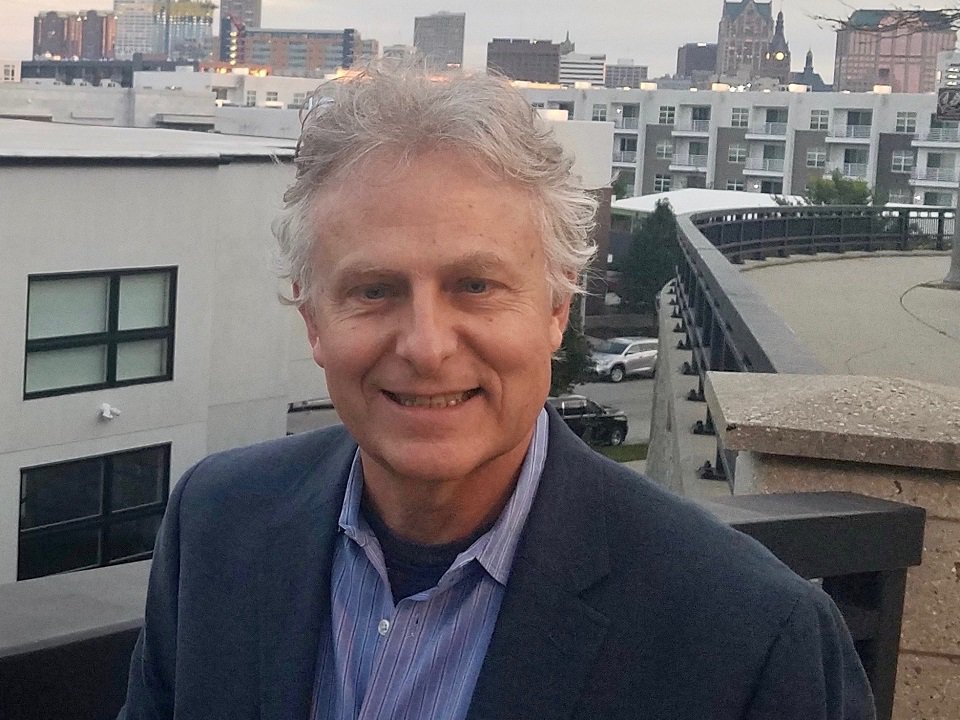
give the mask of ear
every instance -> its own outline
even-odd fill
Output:
[[[564,298],[558,305],[553,308],[550,331],[550,344],[554,352],[559,349],[562,343],[563,336],[569,321],[572,299],[572,295],[566,294]]]
[[[315,311],[311,302],[307,300],[298,305],[297,309],[304,321],[306,328],[308,341],[312,351],[312,355],[314,360],[319,367],[324,367],[324,362],[321,342],[319,336],[319,327],[316,318]],[[300,293],[300,289],[299,284],[293,283],[293,289],[294,297],[299,297]]]

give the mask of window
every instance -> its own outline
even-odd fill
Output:
[[[607,121],[607,106],[603,104],[594,104],[592,110],[592,121]]]
[[[675,106],[660,106],[659,111],[658,124],[663,125],[675,125]]]
[[[18,563],[18,581],[68,571],[116,564],[150,558],[155,538],[168,496],[170,444],[166,444],[119,453],[24,469],[21,473]]]
[[[295,94],[294,92],[292,102],[288,107],[290,109],[301,109],[306,101],[306,93],[300,92]]]
[[[909,150],[894,150],[892,154],[891,168],[892,172],[907,173],[912,171],[914,164],[913,152]]]
[[[743,180],[726,180],[726,190],[731,191],[743,191],[745,186]]]
[[[666,192],[671,190],[672,181],[669,175],[656,174],[654,180],[654,192]]]
[[[266,102],[278,102],[278,91],[266,91]]]
[[[748,127],[749,121],[749,115],[750,111],[749,108],[733,108],[731,112],[731,126],[737,128],[744,128]]]
[[[917,113],[915,112],[897,112],[896,119],[896,132],[901,133],[916,133]]]
[[[747,153],[747,147],[743,145],[731,145],[728,149],[728,161],[732,163],[743,163],[746,161]]]
[[[826,159],[827,153],[825,148],[814,148],[807,150],[806,156],[806,166],[810,168],[824,168],[826,165]]]
[[[245,97],[245,106],[250,107],[256,106],[257,102],[257,92],[255,91],[247,90]]]
[[[810,118],[810,130],[829,130],[829,110],[812,110]]]
[[[659,141],[656,146],[656,157],[659,159],[672,159],[674,151],[674,146],[672,142],[667,140],[668,141]]]
[[[172,379],[176,278],[176,268],[29,276],[24,399]]]

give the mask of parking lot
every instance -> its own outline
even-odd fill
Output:
[[[649,378],[629,378],[617,384],[606,382],[589,383],[575,388],[575,393],[584,395],[601,404],[619,408],[627,414],[629,428],[626,443],[648,442],[654,380]],[[296,433],[337,424],[339,420],[334,409],[321,408],[289,413],[287,425],[288,433]]]

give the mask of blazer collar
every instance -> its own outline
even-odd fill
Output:
[[[321,631],[330,614],[330,578],[333,550],[349,467],[357,446],[346,430],[336,434],[326,447],[321,442],[311,453],[304,476],[288,485],[289,491],[277,498],[275,511],[264,514],[273,519],[264,534],[270,538],[260,558],[259,603],[259,648],[261,720],[276,720],[309,717]]]
[[[599,459],[567,427],[551,408],[548,452],[538,493],[519,545],[501,609],[468,714],[468,720],[509,717],[513,720],[570,717],[605,635],[609,620],[583,599],[584,592],[608,575],[610,568],[603,507],[604,490]]]

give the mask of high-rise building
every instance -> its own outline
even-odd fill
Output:
[[[545,83],[557,83],[559,79],[561,45],[548,40],[542,40],[494,38],[487,46],[487,69],[495,71],[511,79]]]
[[[225,16],[232,17],[236,23],[241,24],[250,28],[261,28],[262,0],[221,0],[220,7],[221,18]]]
[[[115,59],[126,60],[132,59],[134,53],[152,57],[164,56],[164,38],[156,16],[154,0],[114,0],[114,13],[116,17],[116,34]]]
[[[588,83],[592,86],[604,87],[606,55],[602,54],[597,55],[571,52],[560,56],[559,69],[559,80],[560,84],[572,85],[578,83]]]
[[[857,92],[870,90],[876,85],[889,85],[894,92],[929,92],[935,90],[938,53],[955,49],[957,36],[945,14],[934,11],[856,10],[842,29],[837,32],[834,80],[834,90]]]
[[[34,18],[34,32],[33,57],[38,58],[46,56],[97,60],[113,58],[116,32],[116,19],[113,12],[92,10],[84,12],[41,12]]]
[[[378,40],[374,39],[365,39],[361,41],[361,46],[360,55],[366,59],[375,59],[380,57],[380,44]]]
[[[236,65],[239,60],[239,50],[240,36],[245,27],[244,23],[236,18],[228,14],[221,14],[220,21],[220,32],[218,38],[218,52],[217,56],[220,61],[232,65]]]
[[[208,0],[179,0],[175,2],[160,2],[155,7],[155,16],[162,39],[162,47],[167,58],[174,59],[204,60],[212,55],[213,17],[216,6]]]
[[[465,13],[438,12],[434,14],[415,18],[414,29],[414,45],[425,59],[429,66],[438,69],[462,67],[465,24]]]
[[[678,48],[676,76],[683,78],[692,78],[700,74],[714,74],[717,70],[717,56],[718,46],[714,43],[686,43]]]
[[[343,68],[349,68],[358,58],[362,50],[362,41],[358,31],[351,28],[340,30],[270,29],[247,28],[240,31],[238,39],[237,63],[269,66],[274,74],[301,77],[322,77]]]
[[[719,26],[716,70],[721,80],[727,82],[747,82],[761,75],[761,65],[774,33],[774,22],[770,3],[761,3],[754,0],[725,1]]]
[[[615,64],[606,64],[604,84],[607,88],[639,88],[641,83],[648,79],[648,67],[644,65],[635,65],[632,59],[618,59]]]

